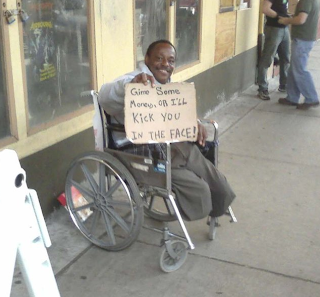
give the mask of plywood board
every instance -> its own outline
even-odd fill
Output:
[[[230,58],[234,55],[235,49],[236,27],[236,11],[229,12],[223,13],[217,15],[216,36],[215,60],[215,64],[219,63]]]

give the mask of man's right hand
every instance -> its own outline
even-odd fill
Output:
[[[137,75],[132,79],[131,83],[144,83],[142,84],[146,85],[150,82],[151,83],[151,87],[155,87],[155,78],[151,75],[147,74],[143,72]]]
[[[206,130],[205,126],[198,122],[198,132],[197,141],[200,145],[204,147],[205,146],[206,140],[208,136],[207,130]]]

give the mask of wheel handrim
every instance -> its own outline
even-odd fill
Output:
[[[135,201],[137,199],[131,191],[132,183],[125,174],[120,174],[104,160],[100,159],[100,156],[86,156],[77,160],[68,173],[66,189],[67,202],[70,214],[74,222],[83,235],[96,245],[109,250],[119,250],[124,248],[131,244],[135,239],[141,227],[141,220],[139,220],[140,208]],[[85,200],[84,205],[80,206],[76,203],[76,196],[74,192],[81,194]],[[83,215],[85,212],[89,216],[84,220]],[[131,183],[130,188],[126,185]]]

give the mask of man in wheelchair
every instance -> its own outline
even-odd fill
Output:
[[[198,145],[204,147],[206,143],[207,135],[205,127],[200,123],[198,123],[198,131],[197,143],[185,142],[173,143],[171,146],[171,161],[172,189],[176,196],[181,209],[186,219],[191,220],[201,219],[207,216],[218,217],[225,213],[235,197],[234,193],[227,181],[224,175],[219,172],[212,162],[205,158],[199,149]],[[170,78],[175,68],[176,50],[174,46],[167,40],[159,40],[152,43],[147,50],[144,63],[140,63],[139,68],[114,80],[113,82],[104,84],[99,92],[99,98],[100,104],[110,117],[111,123],[124,125],[124,106],[125,86],[129,83],[142,83],[146,85],[150,83],[152,87],[170,82]],[[116,132],[114,131],[112,135],[115,148],[130,153],[163,159],[165,160],[166,144],[132,144],[126,137],[124,132]]]

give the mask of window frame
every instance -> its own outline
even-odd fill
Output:
[[[136,18],[135,19],[136,9],[136,0],[132,0],[133,14],[133,39],[134,63],[134,67],[136,70],[138,61],[137,56],[136,36],[135,28],[136,24],[135,22]],[[170,8],[173,4],[172,5],[172,0],[165,0],[166,4],[166,20],[167,18],[166,27],[166,39],[172,42],[170,34],[170,29],[172,25],[171,20]]]
[[[243,8],[240,7],[240,0],[236,0],[235,5],[236,5],[236,9],[239,10],[248,9],[252,7],[252,1],[250,0],[243,0],[244,2],[242,3],[247,3],[247,7]]]
[[[22,22],[19,22],[19,38],[21,57],[21,64],[23,83],[25,109],[27,136],[31,136],[47,129],[51,127],[56,126],[93,110],[93,103],[88,96],[89,104],[79,109],[57,117],[44,123],[39,124],[31,127],[28,120],[29,110],[28,101],[27,77],[25,63],[23,45],[24,47],[23,32],[23,26]],[[89,66],[89,70],[91,89],[97,89],[97,78],[96,57],[94,43],[95,38],[94,21],[94,5],[93,1],[85,0],[87,4],[87,32],[88,46]]]
[[[166,5],[167,3],[166,10],[167,17],[166,32],[166,37],[172,44],[176,46],[175,42],[176,30],[176,24],[177,20],[176,16],[177,6],[177,0],[166,0]],[[198,59],[187,64],[185,64],[175,68],[175,73],[177,73],[192,67],[201,63],[202,38],[202,30],[203,8],[203,0],[199,0],[199,24],[197,33],[199,42],[198,53]],[[136,44],[135,23],[136,0],[132,0],[133,10],[133,36],[134,48],[133,46],[134,52],[134,64],[136,69],[137,61],[137,49]]]
[[[0,139],[0,147],[2,147],[18,141],[18,129],[17,124],[16,111],[13,88],[13,84],[12,63],[10,53],[11,53],[10,46],[10,42],[8,29],[9,23],[8,25],[4,17],[4,13],[7,9],[7,0],[2,1],[0,21],[1,29],[0,27],[2,38],[3,43],[1,46],[3,50],[3,57],[4,83],[6,88],[7,102],[9,126],[9,135],[4,137]]]
[[[224,0],[220,0],[219,5],[220,3],[219,8],[219,13],[223,13],[233,11],[235,10],[235,0],[229,1],[232,2],[232,6],[231,4],[229,5],[223,5],[221,2]]]
[[[201,63],[201,59],[202,41],[202,29],[203,9],[203,0],[198,0],[199,2],[199,18],[198,22],[199,22],[198,30],[197,34],[199,43],[198,48],[198,59],[186,64],[179,66],[175,68],[175,73],[177,73],[197,65]],[[177,3],[175,0],[174,11],[174,26],[173,37],[172,39],[174,40],[173,44],[176,45],[175,43],[176,35],[176,16],[177,8]]]
[[[220,0],[219,13],[223,13],[232,11],[237,10],[239,10],[248,9],[252,7],[252,1],[250,0],[243,0],[245,2],[243,3],[248,3],[247,7],[245,8],[240,8],[240,2],[241,0],[232,0],[232,5],[225,6],[221,6],[221,2],[224,0]]]

